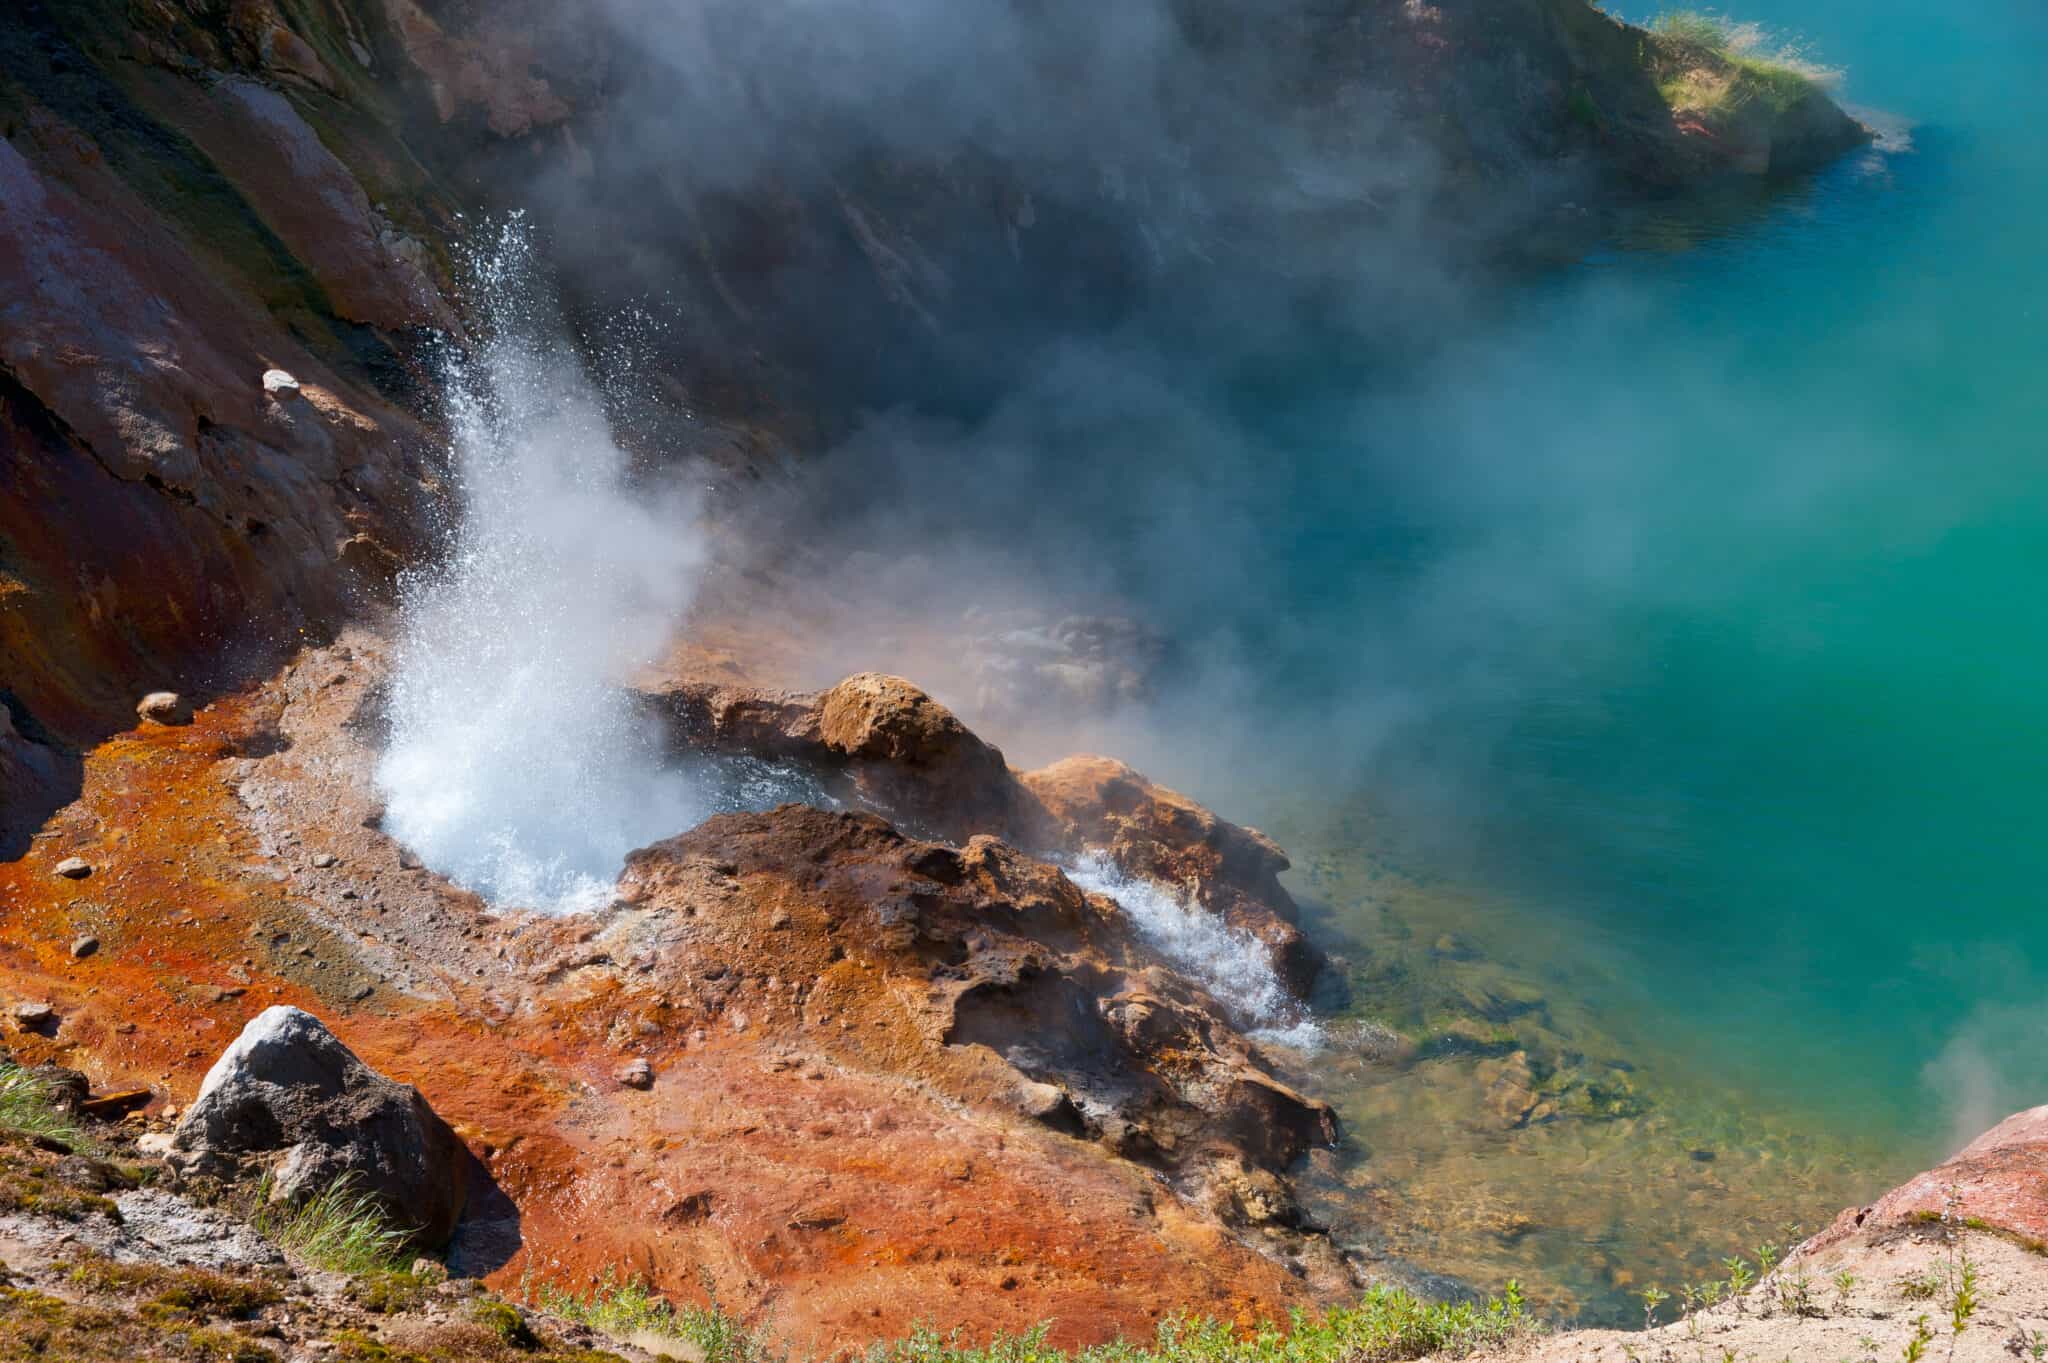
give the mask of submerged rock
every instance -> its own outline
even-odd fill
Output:
[[[280,1004],[256,1016],[208,1072],[198,1096],[172,1135],[171,1158],[185,1171],[235,1177],[251,1164],[268,1167],[275,1198],[297,1200],[326,1190],[345,1180],[377,1200],[398,1223],[415,1228],[417,1242],[435,1246],[449,1239],[463,1208],[471,1163],[466,1149],[418,1091],[370,1070],[312,1014]]]

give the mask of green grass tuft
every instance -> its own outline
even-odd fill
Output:
[[[78,1122],[56,1106],[49,1084],[31,1072],[5,1060],[0,1060],[0,1133],[21,1137],[54,1141],[76,1150],[91,1150],[94,1146]]]
[[[677,1306],[660,1296],[644,1281],[622,1277],[608,1270],[589,1290],[577,1291],[544,1284],[527,1291],[530,1302],[548,1312],[654,1354],[698,1358],[704,1363],[756,1363],[769,1355],[765,1341],[726,1313],[714,1307]]]
[[[1839,81],[1840,73],[1809,60],[1797,47],[1772,39],[1759,25],[1739,23],[1711,10],[1665,11],[1648,26],[1657,39],[1659,90],[1672,109],[1707,117],[1730,113],[1757,101],[1781,114]]]
[[[411,1259],[406,1251],[410,1236],[391,1225],[374,1198],[358,1189],[353,1177],[344,1177],[332,1186],[292,1207],[270,1203],[268,1179],[258,1189],[259,1206],[252,1220],[257,1230],[297,1257],[315,1266],[354,1275],[404,1272]]]

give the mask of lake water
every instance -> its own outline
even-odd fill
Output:
[[[1758,0],[1740,10],[1846,70],[1845,99],[1881,113],[1886,143],[1803,183],[1658,206],[1574,268],[1543,278],[1399,384],[1301,379],[1258,422],[1276,458],[1257,471],[1197,468],[1215,553],[1185,568],[1206,590],[1194,611],[1173,572],[1129,575],[1167,618],[1202,619],[1230,664],[1206,671],[1202,702],[1242,716],[1211,744],[1162,743],[1141,757],[1297,853],[1296,889],[1353,966],[1345,1017],[1378,1019],[1414,1040],[1458,1033],[1441,1058],[1390,1066],[1337,1045],[1310,1072],[1344,1109],[1352,1146],[1324,1179],[1331,1215],[1354,1242],[1483,1284],[1517,1273],[1561,1307],[1613,1317],[1647,1280],[1673,1287],[1726,1254],[1878,1192],[2014,1108],[2048,1101],[2048,602],[2048,151],[2048,9],[2018,0],[1954,7],[1881,0]]]

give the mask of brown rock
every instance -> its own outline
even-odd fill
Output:
[[[623,1087],[639,1090],[651,1089],[656,1075],[648,1061],[636,1058],[625,1063],[616,1068],[613,1073],[613,1079]]]
[[[1945,1163],[1910,1180],[1867,1207],[1845,1210],[1828,1229],[1805,1245],[1803,1252],[1816,1251],[1860,1233],[1872,1234],[1946,1215],[1952,1222],[1975,1221],[2035,1242],[2048,1241],[2048,1104],[2017,1113],[1982,1135]]]

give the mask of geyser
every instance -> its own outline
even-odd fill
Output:
[[[444,376],[461,520],[447,561],[408,580],[390,704],[390,740],[376,775],[386,803],[384,828],[435,868],[497,904],[566,912],[601,904],[629,851],[694,824],[705,806],[690,777],[664,764],[658,739],[618,680],[658,651],[691,598],[703,559],[694,499],[676,487],[659,494],[629,481],[630,459],[614,440],[599,393],[567,339],[538,276],[529,241],[515,222],[471,262],[486,331],[468,352],[451,356]]]

